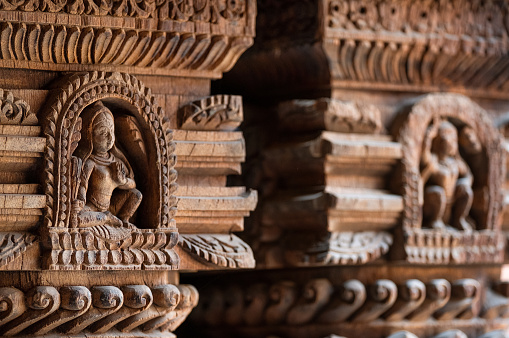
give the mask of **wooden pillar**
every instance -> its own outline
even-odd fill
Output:
[[[180,283],[179,271],[247,268],[254,266],[253,253],[247,244],[231,233],[243,231],[243,219],[256,206],[257,192],[243,187],[227,187],[226,176],[241,174],[240,164],[245,160],[245,145],[242,133],[235,130],[243,119],[242,97],[226,95],[210,96],[210,81],[221,77],[253,42],[256,5],[254,1],[139,1],[109,0],[100,2],[27,0],[1,3],[0,8],[0,298],[0,335],[31,337],[175,337],[173,331],[183,322],[198,302],[199,294],[194,286]]]
[[[202,298],[192,320],[186,327],[190,333],[216,337],[503,337],[509,326],[506,316],[509,304],[506,280],[503,276],[505,237],[502,221],[506,202],[506,143],[500,131],[508,122],[502,115],[508,111],[508,10],[506,2],[369,0],[326,0],[308,1],[258,1],[257,41],[217,86],[223,92],[244,95],[246,105],[244,129],[248,156],[244,171],[245,184],[259,191],[260,201],[243,236],[255,251],[257,270],[216,276],[212,284],[210,274],[185,278],[200,287]]]

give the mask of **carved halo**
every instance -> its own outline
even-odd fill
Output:
[[[457,121],[461,124],[470,126],[475,132],[479,141],[482,145],[488,161],[487,186],[489,193],[483,224],[478,224],[478,229],[499,230],[498,215],[502,206],[502,195],[499,188],[503,184],[504,174],[504,153],[500,135],[483,109],[465,96],[454,94],[432,94],[426,96],[411,106],[405,121],[399,130],[399,141],[402,145],[403,183],[404,207],[403,225],[404,229],[413,228],[420,228],[422,221],[422,192],[420,186],[420,173],[419,168],[423,144],[428,126],[436,119],[447,119]]]
[[[173,195],[176,189],[176,172],[174,168],[176,159],[174,154],[175,146],[172,140],[172,134],[165,129],[163,119],[164,115],[161,108],[157,106],[152,92],[134,77],[127,74],[98,72],[86,72],[72,75],[68,77],[57,94],[52,97],[48,106],[45,130],[45,134],[47,138],[47,149],[45,155],[45,178],[47,202],[44,224],[46,228],[54,227],[65,228],[69,226],[72,199],[70,195],[71,187],[71,170],[68,169],[72,154],[80,139],[81,115],[84,108],[99,100],[115,100],[125,102],[131,106],[130,111],[138,121],[145,134],[149,135],[146,141],[151,150],[148,156],[149,170],[154,170],[147,175],[154,181],[155,188],[150,197],[154,219],[150,221],[149,228],[175,228],[173,217],[176,211],[176,197]]]

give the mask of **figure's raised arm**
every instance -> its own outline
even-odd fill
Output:
[[[426,182],[431,174],[433,173],[435,165],[435,161],[431,149],[433,140],[437,134],[437,122],[433,122],[427,129],[424,138],[423,149],[421,155],[421,178],[423,182]]]
[[[437,128],[434,121],[434,123],[430,125],[427,129],[425,134],[423,148],[421,156],[421,162],[422,164],[427,165],[432,159],[431,148],[433,139],[436,137],[437,133]]]

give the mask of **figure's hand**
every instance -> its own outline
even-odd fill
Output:
[[[85,202],[79,199],[77,199],[72,202],[72,213],[78,214],[84,207],[85,206]]]
[[[113,172],[114,176],[119,183],[122,184],[122,185],[127,183],[127,179],[126,168],[124,164],[120,162],[115,162],[113,166]]]
[[[104,213],[106,217],[106,224],[117,227],[121,227],[123,226],[123,222],[117,217],[110,212],[108,211],[104,212]]]

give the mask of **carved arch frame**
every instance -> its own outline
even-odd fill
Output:
[[[402,230],[404,238],[404,248],[406,260],[412,263],[431,264],[447,264],[451,262],[459,264],[486,263],[502,263],[504,258],[505,239],[501,231],[500,219],[499,215],[503,206],[503,196],[499,188],[503,182],[505,174],[505,156],[501,137],[484,110],[468,98],[458,94],[430,94],[402,110],[401,117],[405,119],[400,126],[397,138],[402,147],[402,179],[396,181],[402,183],[404,206],[402,218]],[[422,228],[422,211],[423,201],[420,172],[419,168],[423,143],[427,128],[435,118],[444,118],[472,127],[482,145],[488,162],[487,185],[488,190],[487,205],[484,224],[479,224],[475,231],[463,231]]]
[[[108,269],[116,269],[123,264],[129,266],[136,260],[141,264],[153,266],[160,265],[154,269],[178,269],[179,258],[172,249],[178,242],[178,232],[173,218],[177,208],[177,199],[175,195],[177,173],[175,169],[176,158],[172,132],[165,128],[164,111],[157,105],[151,90],[133,76],[123,73],[85,72],[71,75],[62,82],[57,92],[48,102],[45,118],[44,133],[47,139],[44,161],[44,180],[47,198],[42,233],[49,236],[47,244],[52,248],[49,269],[62,269],[61,264],[67,269],[82,269],[81,264],[87,261],[79,251],[87,251],[88,247],[108,257],[99,257],[97,261]],[[106,99],[121,99],[136,108],[135,116],[145,130],[149,130],[153,137],[150,141],[155,151],[155,170],[157,174],[157,225],[150,229],[133,229],[133,237],[118,247],[99,244],[85,228],[79,229],[68,228],[71,214],[71,170],[69,170],[73,151],[81,136],[80,132],[81,114],[84,108],[97,101]],[[132,250],[135,258],[126,260],[122,258],[122,251]],[[108,250],[119,254],[104,253]],[[148,254],[141,249],[152,251]],[[100,265],[93,269],[103,269]]]
[[[419,168],[423,143],[426,130],[435,118],[445,118],[456,119],[473,128],[486,153],[488,160],[488,208],[485,222],[487,230],[500,230],[500,223],[497,218],[502,208],[503,196],[499,188],[503,182],[505,173],[504,163],[505,159],[503,146],[501,137],[484,110],[465,96],[454,94],[431,94],[423,98],[412,106],[404,124],[400,130],[399,141],[402,146],[402,152],[404,200],[403,228],[420,228],[422,221],[422,192],[419,188],[420,172]]]

